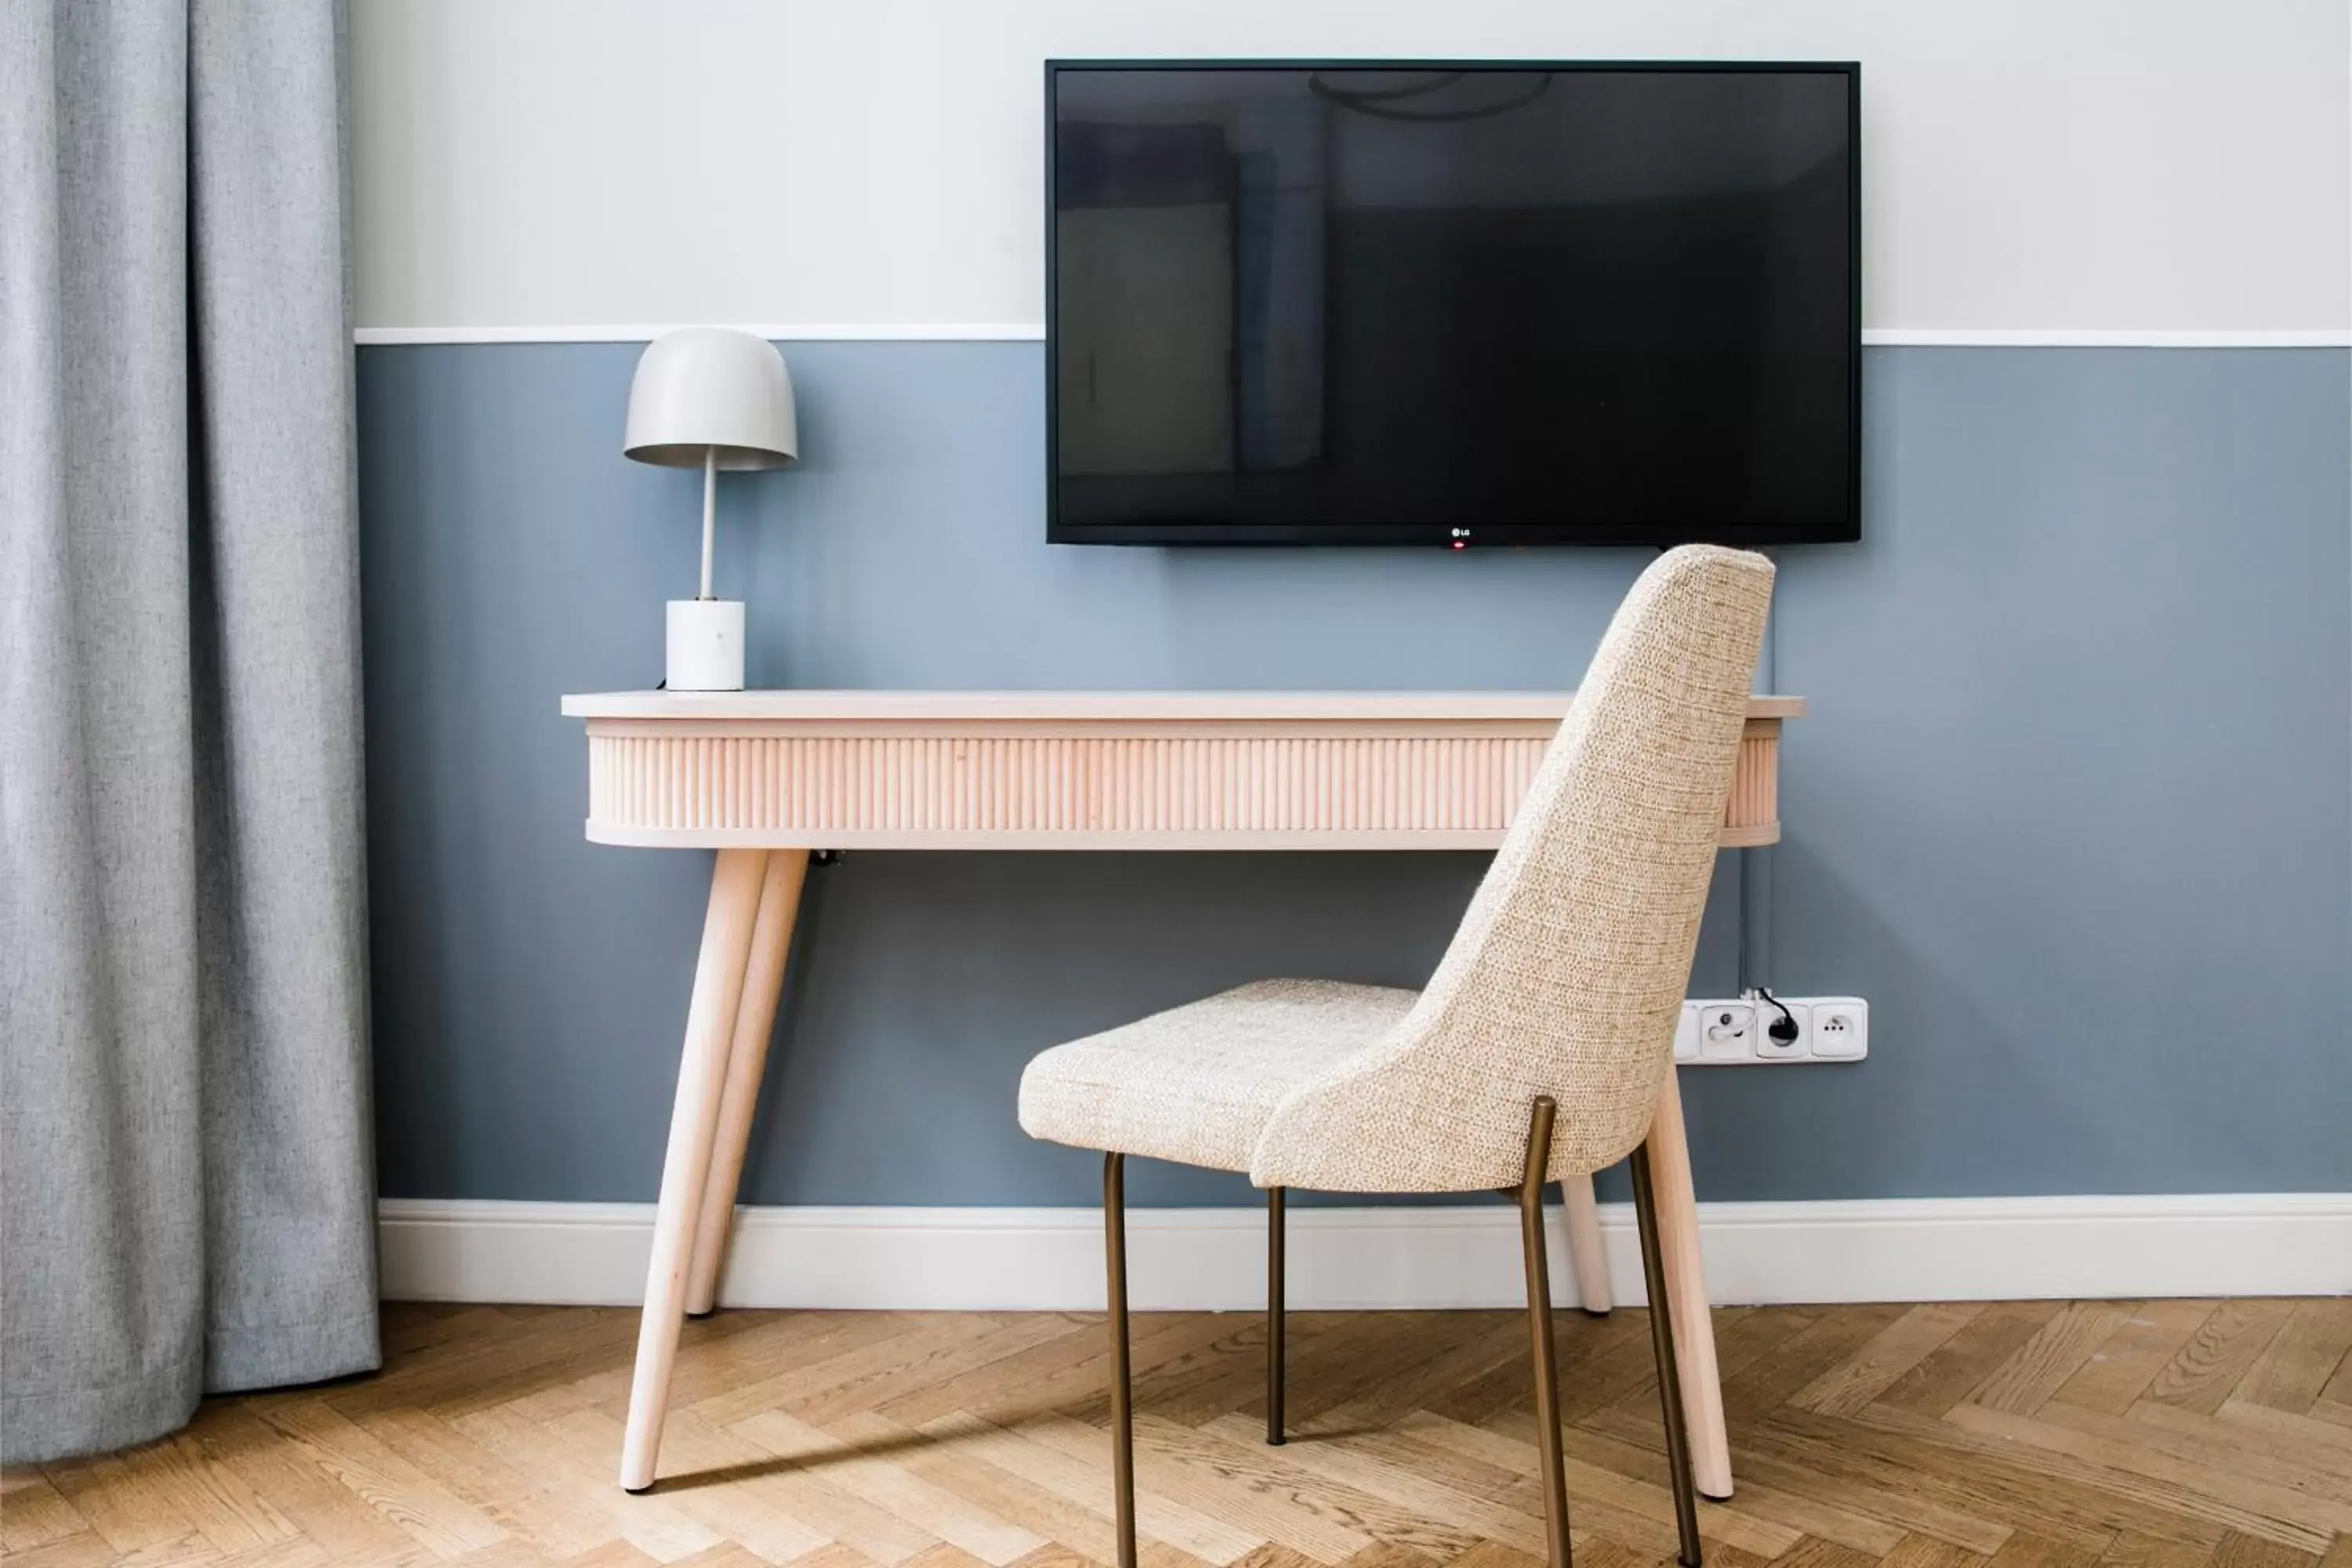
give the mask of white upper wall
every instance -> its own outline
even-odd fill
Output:
[[[583,328],[707,322],[851,327],[1034,324],[1042,321],[1042,59],[1066,56],[1854,58],[1863,62],[1866,326],[1880,332],[2340,333],[2352,326],[2352,9],[2342,0],[352,0],[358,322],[364,329]]]

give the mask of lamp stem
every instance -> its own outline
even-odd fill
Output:
[[[712,599],[712,563],[714,535],[716,461],[716,446],[706,447],[705,489],[703,506],[701,564],[699,598],[706,601]]]

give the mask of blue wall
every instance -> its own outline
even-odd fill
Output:
[[[1781,552],[1777,685],[1815,702],[1785,747],[1773,978],[1786,993],[1859,992],[1873,1002],[1874,1058],[1855,1067],[1685,1074],[1701,1193],[1729,1198],[2352,1189],[2352,1034],[2340,1020],[2352,955],[2352,440],[2344,351],[1885,349],[1867,354],[1864,542]],[[635,344],[364,348],[359,383],[380,1169],[387,1195],[646,1200],[655,1189],[709,858],[585,845],[583,747],[560,693],[651,685],[661,671],[661,600],[693,590],[698,476],[627,463],[618,442]],[[752,683],[896,687],[1568,687],[1643,553],[1114,550],[1044,544],[1039,344],[789,343],[807,461],[791,473],[722,479],[719,591],[751,601]],[[1435,960],[1481,868],[1473,856],[862,855],[813,876],[745,1192],[756,1203],[1089,1204],[1097,1163],[1025,1140],[1012,1120],[1019,1066],[1041,1047],[1266,973],[1417,984]],[[1146,1163],[1133,1180],[1141,1202],[1245,1201],[1234,1180]],[[1737,936],[1727,859],[1693,990],[1730,987]]]

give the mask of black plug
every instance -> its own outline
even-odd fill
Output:
[[[1767,1028],[1768,1037],[1774,1044],[1785,1047],[1794,1044],[1800,1037],[1801,1030],[1790,1011],[1766,989],[1758,987],[1757,995],[1779,1011],[1780,1016],[1769,1023]]]

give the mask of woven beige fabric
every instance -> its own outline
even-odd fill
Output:
[[[1754,553],[1693,545],[1667,552],[1642,574],[1619,610],[1500,849],[1428,987],[1420,994],[1296,981],[1262,983],[1041,1054],[1024,1073],[1021,1125],[1040,1139],[1246,1171],[1258,1184],[1382,1192],[1480,1190],[1518,1181],[1531,1100],[1547,1093],[1559,1100],[1551,1176],[1584,1173],[1619,1161],[1644,1136],[1670,1057],[1770,600],[1772,565]]]
[[[1303,979],[1258,982],[1049,1050],[1032,1061],[1022,1080],[1019,1116],[1024,1130],[1041,1139],[1176,1161],[1209,1168],[1248,1172],[1263,1129],[1283,1101],[1308,1082],[1391,1037],[1418,998],[1414,991]]]

